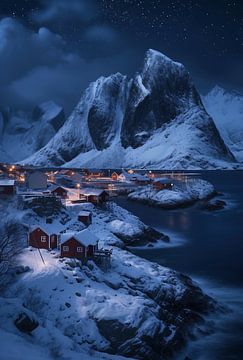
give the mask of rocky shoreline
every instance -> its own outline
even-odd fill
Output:
[[[110,203],[103,209],[87,204],[75,206],[70,211],[70,216],[74,217],[80,210],[89,208],[93,213],[93,221],[90,230],[99,235],[101,246],[112,247],[113,251],[110,271],[105,272],[90,260],[86,265],[66,259],[59,259],[58,252],[41,250],[46,265],[43,265],[36,249],[26,249],[20,254],[19,265],[25,267],[28,271],[16,272],[16,281],[11,284],[0,299],[0,312],[2,320],[0,331],[4,332],[5,344],[14,335],[27,351],[31,347],[45,349],[47,360],[65,356],[75,359],[79,356],[89,360],[99,360],[101,355],[104,360],[132,358],[147,360],[171,359],[182,350],[190,339],[199,337],[212,331],[212,325],[207,319],[207,315],[220,310],[216,301],[207,295],[187,276],[136,256],[127,250],[127,246],[135,246],[159,240],[168,241],[168,237],[142,223],[140,219],[114,203]],[[31,215],[28,211],[28,221],[31,221]],[[31,336],[26,337],[26,328]],[[38,220],[35,213],[33,220]],[[25,220],[27,215],[23,215]]]

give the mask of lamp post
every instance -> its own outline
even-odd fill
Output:
[[[78,190],[78,199],[80,199],[80,183],[77,183],[76,186]]]

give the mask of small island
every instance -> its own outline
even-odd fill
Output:
[[[205,200],[212,198],[216,193],[215,189],[213,185],[207,181],[203,180],[199,178],[195,179],[194,178],[188,181],[180,181],[169,178],[162,178],[154,181],[150,186],[145,186],[141,187],[136,190],[129,193],[127,199],[139,201],[147,204],[160,207],[166,209],[174,209],[180,207],[189,206],[193,204],[198,201]]]

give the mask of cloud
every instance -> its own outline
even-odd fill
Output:
[[[118,39],[118,35],[116,31],[110,27],[106,25],[96,25],[89,27],[86,31],[85,36],[86,40],[94,42],[105,42],[110,44],[114,42]]]
[[[74,20],[86,23],[90,21],[91,19],[95,17],[96,13],[96,3],[92,0],[43,0],[41,1],[43,8],[34,12],[33,18],[36,22],[41,24],[45,23],[56,22],[69,22]]]
[[[123,54],[118,54],[105,58],[97,58],[91,61],[83,59],[76,55],[70,54],[60,62],[54,66],[40,66],[27,73],[22,77],[12,82],[5,90],[5,96],[12,101],[14,100],[16,104],[25,104],[29,106],[34,106],[37,104],[50,99],[63,106],[66,112],[67,113],[71,112],[78,102],[82,94],[82,91],[88,86],[90,82],[94,81],[101,76],[108,76],[112,73],[118,72],[122,67],[124,63]]]
[[[64,42],[60,36],[51,32],[46,28],[41,28],[36,32],[29,30],[17,21],[10,18],[5,18],[0,21],[0,86],[6,84],[22,75],[36,66],[45,65],[50,65],[55,64],[58,60],[64,56]]]
[[[0,106],[21,107],[29,109],[43,101],[53,100],[63,106],[68,114],[78,102],[82,92],[90,83],[102,75],[106,76],[118,71],[126,71],[126,62],[124,62],[124,50],[122,46],[123,42],[121,35],[108,25],[89,22],[82,26],[78,38],[64,41],[63,37],[47,28],[47,25],[35,30],[29,28],[15,19],[5,18],[0,21],[0,78]],[[78,6],[91,4],[92,2],[74,0],[70,1],[58,0],[58,8],[57,1],[52,0],[44,3],[47,5],[39,15],[39,21],[43,15],[42,20],[61,19],[64,9],[67,11],[67,4],[69,4],[70,16],[75,12],[75,16],[87,15],[88,7],[82,8]],[[56,27],[49,25],[52,29]]]

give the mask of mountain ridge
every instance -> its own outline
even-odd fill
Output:
[[[142,71],[138,73],[131,79],[119,73],[113,74],[107,77],[101,77],[91,83],[83,93],[77,106],[56,135],[40,151],[23,161],[27,163],[42,166],[46,165],[91,167],[95,164],[99,167],[134,167],[185,168],[200,169],[221,167],[228,168],[235,162],[234,156],[224,143],[212,119],[207,113],[199,95],[188,72],[182,64],[175,62],[158,51],[150,49],[146,53]],[[116,161],[114,156],[117,152]]]

